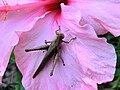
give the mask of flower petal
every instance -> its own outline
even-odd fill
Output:
[[[75,56],[79,59],[80,63],[81,66],[84,71],[88,77],[92,80],[96,81],[96,83],[100,83],[107,82],[112,80],[114,76],[116,63],[116,56],[115,52],[114,47],[106,42],[106,39],[102,38],[99,38],[93,37],[89,34],[84,35],[78,32],[76,32],[75,36],[78,37],[78,38],[75,43],[73,48],[70,49],[74,50],[70,52],[76,52],[77,55]],[[79,30],[78,28],[77,30]]]
[[[72,19],[67,16],[72,14],[72,10],[68,10],[69,14],[66,14],[66,11],[71,8],[69,6],[68,8],[64,6],[63,5],[62,9],[61,18],[63,21],[58,22],[61,27],[61,31],[64,32],[65,36],[65,40],[69,40],[72,38],[76,37],[78,38],[74,40],[68,44],[62,44],[62,50],[61,57],[64,61],[65,62],[65,66],[63,66],[62,61],[59,59],[55,68],[53,76],[50,76],[51,67],[53,63],[53,57],[48,63],[42,71],[38,74],[36,78],[32,78],[34,73],[38,67],[42,60],[45,54],[46,53],[41,51],[31,52],[25,52],[25,49],[34,48],[44,44],[45,40],[52,41],[55,36],[55,28],[59,26],[56,25],[56,13],[52,12],[48,14],[42,19],[39,20],[32,29],[31,31],[22,34],[19,42],[15,48],[16,63],[21,72],[23,76],[22,82],[26,90],[70,90],[68,89],[75,90],[84,90],[82,89],[89,90],[97,90],[97,86],[96,83],[100,83],[112,80],[113,79],[113,75],[115,71],[116,57],[115,51],[112,45],[108,44],[105,39],[97,38],[97,37],[92,27],[88,25],[81,26],[76,22],[71,22]],[[70,30],[67,33],[66,30]]]
[[[1,12],[0,15],[0,38],[1,36],[0,41],[0,58],[1,56],[0,61],[1,59],[0,66],[0,76],[4,76],[3,75],[8,63],[10,55],[14,46],[18,43],[20,34],[23,32],[29,31],[40,17],[43,16],[44,12],[44,8],[43,10],[42,7],[41,8],[31,9],[24,9],[19,11],[15,10],[17,11],[10,11],[6,13],[7,12]],[[5,21],[4,19],[4,14],[6,17]]]
[[[33,80],[32,77],[35,70],[36,70],[40,63],[45,53],[41,52],[43,51],[37,52],[33,52],[27,53],[26,54],[25,49],[33,48],[44,44],[45,40],[53,40],[55,34],[55,30],[53,29],[53,25],[50,24],[53,24],[54,19],[54,15],[53,14],[55,13],[48,15],[47,14],[46,18],[40,19],[35,25],[32,29],[32,30],[26,33],[23,33],[18,44],[15,48],[16,64],[17,62],[18,67],[20,70],[23,76],[23,84],[26,89],[27,90],[31,89],[32,90],[41,90],[39,89],[43,87],[42,83],[40,87],[39,86],[37,83],[37,82],[41,82],[42,77],[40,80]],[[36,85],[34,88],[33,85],[36,84]],[[44,85],[44,82],[43,83]]]
[[[85,88],[88,90],[88,86],[89,88],[89,90],[96,90],[97,86],[96,85],[94,86],[86,82],[87,83],[83,82],[86,81],[81,79],[83,77],[85,78],[84,74],[83,69],[81,72],[81,69],[79,65],[79,61],[75,62],[75,59],[68,54],[70,53],[69,51],[65,49],[65,54],[67,55],[61,55],[64,60],[66,64],[64,67],[60,59],[56,66],[53,77],[50,76],[50,72],[52,63],[52,60],[48,63],[42,72],[34,79],[32,79],[32,77],[35,71],[39,65],[45,53],[41,52],[43,51],[32,52],[26,53],[25,50],[26,49],[39,46],[40,45],[44,44],[44,40],[53,40],[54,35],[55,37],[55,32],[53,26],[54,26],[52,22],[52,16],[50,15],[36,23],[35,27],[29,32],[25,33],[23,33],[18,44],[15,48],[15,50],[16,62],[18,67],[22,73],[23,77],[23,79],[22,81],[25,88],[27,90],[31,89],[32,90],[42,90],[40,89],[47,90],[70,90],[68,89],[75,90],[79,90]],[[72,45],[69,45],[68,48],[70,47]],[[82,71],[83,73],[81,73]],[[92,80],[91,82],[93,82]],[[44,86],[45,85],[47,86]]]
[[[77,0],[71,0],[71,5],[73,5],[75,7],[79,8],[82,14],[82,18],[83,20],[79,23],[84,24],[86,24],[87,23],[92,25],[95,29],[97,33],[98,34],[102,34],[108,32],[112,33],[115,37],[116,36],[120,35],[120,12],[118,12],[120,8],[120,1],[118,0],[83,0],[85,1]]]
[[[72,56],[76,56],[78,60],[79,59],[81,67],[83,68],[83,71],[85,71],[88,77],[92,80],[96,81],[96,83],[101,83],[105,82],[110,81],[113,79],[115,71],[116,60],[116,56],[114,47],[111,45],[107,43],[105,38],[98,38],[96,34],[95,33],[94,29],[90,25],[86,24],[82,26],[79,25],[77,21],[77,19],[79,20],[79,18],[74,18],[76,17],[72,18],[75,20],[71,20],[73,19],[68,17],[73,16],[75,15],[73,14],[77,14],[78,10],[67,6],[62,5],[62,10],[61,17],[62,17],[60,22],[65,29],[71,31],[69,32],[73,32],[69,34],[73,37],[77,37],[78,38],[75,43],[72,47],[68,47],[72,50],[68,52],[76,52],[76,54]],[[68,36],[70,35],[65,35]],[[68,10],[69,9],[71,10]]]
[[[39,1],[40,0],[23,0],[25,1],[21,0],[0,0],[0,6],[9,5],[9,6],[20,5],[24,4],[31,3]]]

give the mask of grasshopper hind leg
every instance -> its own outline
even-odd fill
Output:
[[[44,45],[34,48],[29,49],[25,49],[25,52],[28,52],[41,50],[48,50],[49,46],[50,45]]]
[[[58,60],[60,56],[60,52],[58,52],[55,56],[55,58],[53,62],[52,69],[50,73],[50,76],[52,76],[56,65]]]
[[[58,60],[59,60],[59,57],[62,61],[64,67],[65,65],[64,61],[60,56],[60,52],[58,52],[55,56],[55,58],[53,62],[52,69],[50,73],[50,76],[52,76],[56,65]]]

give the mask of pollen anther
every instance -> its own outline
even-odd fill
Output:
[[[17,10],[17,12],[20,12],[20,10]]]
[[[3,18],[4,21],[6,21],[6,15],[4,15]]]

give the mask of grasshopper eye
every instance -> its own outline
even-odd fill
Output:
[[[56,35],[59,35],[60,34],[60,30],[56,30]]]
[[[62,38],[63,39],[65,37],[64,34],[61,33],[60,35]]]

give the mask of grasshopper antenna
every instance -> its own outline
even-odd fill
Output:
[[[60,25],[59,25],[57,20],[56,19],[56,23],[58,27],[58,29],[54,32],[57,34],[59,34],[61,31]]]
[[[58,35],[61,31],[60,26],[58,26],[59,29],[54,32]]]

